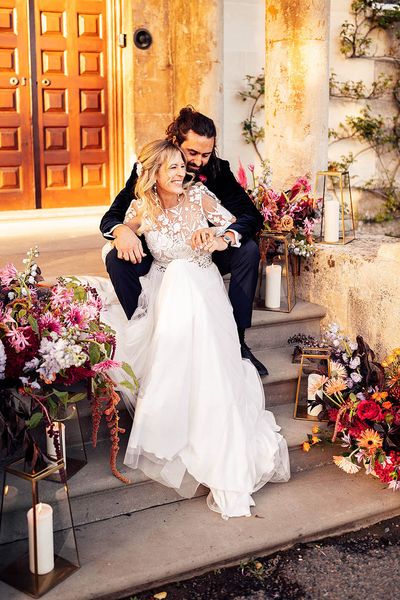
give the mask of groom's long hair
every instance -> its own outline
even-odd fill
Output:
[[[136,201],[132,207],[137,216],[139,216],[141,223],[138,233],[139,235],[144,232],[149,225],[156,222],[156,219],[162,210],[159,201],[155,188],[155,184],[158,172],[161,166],[166,162],[169,164],[175,160],[178,153],[186,165],[186,158],[183,152],[178,146],[167,140],[156,140],[143,147],[139,154],[136,166],[136,172],[140,171],[134,190]],[[190,182],[186,182],[183,187],[190,185]]]
[[[216,128],[212,119],[195,110],[193,106],[188,105],[180,110],[179,114],[175,119],[168,127],[166,131],[166,139],[180,146],[185,140],[190,129],[198,135],[208,138],[214,138],[216,141]],[[218,170],[218,165],[216,149],[216,142],[214,146],[208,162],[206,168],[214,177]]]

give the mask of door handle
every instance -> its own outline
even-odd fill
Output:
[[[9,81],[10,85],[15,86],[17,86],[19,84],[19,80],[18,78],[14,76],[15,77],[10,77]]]
[[[51,83],[51,81],[50,80],[45,78],[45,79],[42,80],[42,85],[46,87],[50,85]]]

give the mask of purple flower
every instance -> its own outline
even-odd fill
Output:
[[[361,382],[362,378],[362,376],[357,372],[352,372],[350,376],[352,380],[356,383],[357,383]]]

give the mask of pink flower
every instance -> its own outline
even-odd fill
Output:
[[[310,235],[313,233],[314,227],[314,221],[308,219],[308,217],[307,216],[304,220],[303,224],[304,234],[306,235]]]
[[[43,330],[47,330],[51,333],[52,332],[58,333],[56,334],[61,335],[62,331],[62,326],[58,319],[49,312],[47,312],[38,319],[39,328],[42,333]]]
[[[13,264],[8,264],[2,269],[0,269],[0,281],[1,279],[3,285],[7,287],[8,286],[12,283],[12,281],[16,279],[18,275],[18,271],[17,270]]]
[[[72,302],[74,297],[74,293],[73,289],[67,289],[57,284],[52,290],[51,303],[52,308],[60,308],[66,310]]]
[[[254,164],[250,164],[249,163],[248,168],[251,173],[254,173],[255,168]]]
[[[246,190],[247,190],[248,186],[247,177],[243,166],[240,160],[239,161],[239,168],[237,174],[237,179],[240,185]]]
[[[80,328],[85,327],[86,325],[86,315],[84,310],[77,306],[72,306],[72,307],[69,313],[66,318],[67,322],[72,326],[76,326]]]
[[[13,327],[6,335],[9,339],[10,344],[17,353],[22,352],[27,346],[31,346],[24,332],[28,329],[31,333],[31,327],[26,328],[24,327],[17,328]]]
[[[198,174],[198,178],[204,185],[207,181],[207,176],[202,174],[200,174],[199,176]]]
[[[108,370],[112,368],[116,368],[121,367],[122,362],[118,362],[109,359],[92,366],[92,370],[96,372],[103,372]]]
[[[96,332],[94,336],[94,339],[99,343],[107,343],[108,341],[108,336],[103,332]]]

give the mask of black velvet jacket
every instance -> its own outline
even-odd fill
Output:
[[[241,241],[251,238],[260,230],[263,224],[263,217],[255,207],[248,195],[237,181],[230,169],[229,162],[218,158],[213,169],[204,169],[204,174],[207,178],[204,184],[221,202],[223,206],[235,216],[237,221],[228,228],[238,232],[241,236]],[[103,217],[100,224],[100,229],[104,237],[110,239],[114,237],[109,233],[112,228],[123,222],[125,215],[134,196],[133,191],[137,178],[135,166],[127,181],[124,189],[119,192],[110,208]]]

